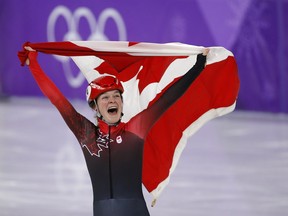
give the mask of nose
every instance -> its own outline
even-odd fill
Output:
[[[115,98],[112,96],[110,96],[109,99],[109,103],[111,103],[115,102]]]

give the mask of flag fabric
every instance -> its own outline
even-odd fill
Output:
[[[190,69],[195,64],[197,55],[203,52],[204,47],[178,43],[161,44],[157,43],[114,41],[67,41],[63,42],[29,43],[23,44],[40,52],[71,57],[85,77],[88,83],[100,76],[109,74],[117,77],[121,82],[124,88],[123,100],[124,104],[124,112],[123,121],[126,122],[135,115],[148,107],[161,97],[163,92]],[[188,138],[192,135],[208,121],[231,112],[235,109],[239,87],[239,81],[236,61],[232,52],[222,47],[208,47],[210,51],[207,57],[207,64],[205,68],[184,94],[163,114],[150,131],[144,144],[143,171],[142,182],[156,200],[168,183],[171,176],[187,143]],[[22,53],[19,57],[23,64],[27,57]]]

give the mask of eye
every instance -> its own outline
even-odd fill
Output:
[[[104,95],[101,97],[101,100],[108,100],[108,96]]]
[[[118,100],[122,98],[121,94],[118,93],[114,95],[114,98]]]

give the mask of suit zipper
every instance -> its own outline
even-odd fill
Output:
[[[114,197],[113,189],[112,178],[113,180],[112,171],[112,165],[111,161],[112,163],[111,154],[111,146],[110,139],[111,141],[110,136],[110,127],[109,125],[109,130],[108,143],[109,147],[108,145],[109,157],[109,177],[110,193],[110,198],[113,199]]]

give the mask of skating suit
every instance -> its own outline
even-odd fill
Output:
[[[135,116],[126,123],[121,123],[111,126],[100,120],[97,126],[76,111],[71,104],[63,95],[51,80],[45,74],[40,67],[36,60],[37,53],[31,51],[29,55],[30,61],[30,69],[41,90],[58,109],[66,123],[75,135],[82,148],[92,183],[94,200],[93,204],[94,210],[94,216],[150,216],[142,192],[142,160],[144,140],[150,129],[157,120],[161,114],[179,98],[197,77],[203,69],[207,58],[199,53],[196,64],[183,77],[178,80],[151,106]]]

